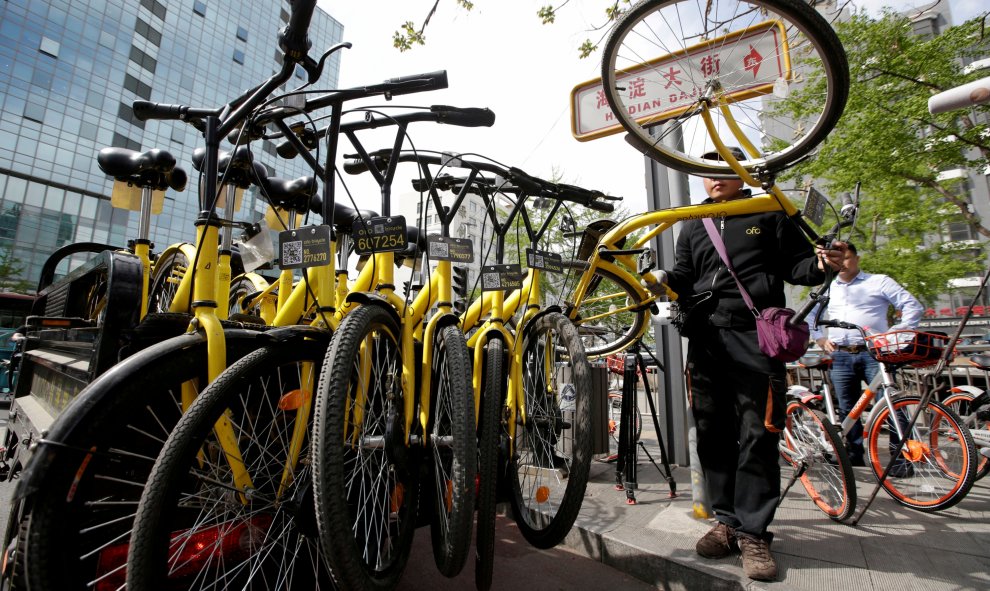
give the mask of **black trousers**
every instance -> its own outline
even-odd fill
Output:
[[[768,527],[773,519],[780,494],[780,477],[778,439],[784,423],[786,384],[784,364],[769,358],[760,351],[755,329],[743,330],[708,326],[690,339],[687,360],[689,395],[697,430],[698,451],[709,500],[717,520],[748,536],[769,540]]]

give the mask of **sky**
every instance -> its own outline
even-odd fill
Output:
[[[421,24],[435,0],[318,0],[318,5],[344,26],[344,40],[354,45],[341,56],[340,88],[372,84],[393,77],[443,70],[448,71],[449,89],[397,97],[391,103],[401,105],[445,104],[460,107],[489,107],[497,117],[492,128],[465,128],[427,124],[410,125],[410,133],[417,148],[466,153],[479,153],[546,179],[558,173],[563,181],[623,197],[626,209],[633,213],[647,209],[644,157],[626,144],[620,134],[580,143],[571,136],[569,101],[572,87],[600,76],[600,52],[579,60],[578,48],[586,38],[602,45],[608,29],[594,30],[604,23],[605,0],[571,0],[559,11],[556,23],[544,26],[536,15],[540,6],[553,0],[475,0],[473,10],[467,12],[452,0],[441,0],[426,30],[426,44],[401,53],[392,46],[392,34],[406,20]],[[948,0],[956,24],[986,11],[985,0]],[[874,12],[884,5],[896,4],[897,10],[925,6],[932,2],[859,0],[855,4]],[[376,208],[376,194],[362,180],[349,182],[353,192],[361,191],[358,206]],[[700,192],[700,183],[692,183],[692,193]],[[403,187],[395,186],[396,196],[408,191]],[[366,104],[383,104],[381,98]]]

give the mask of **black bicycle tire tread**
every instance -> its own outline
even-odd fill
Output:
[[[799,0],[760,0],[763,4],[772,5],[793,20],[799,21],[822,47],[821,54],[835,61],[831,66],[834,84],[830,95],[826,100],[839,102],[828,108],[822,124],[803,141],[803,146],[788,153],[788,157],[783,162],[779,156],[767,158],[765,168],[771,172],[782,170],[791,163],[811,152],[827,137],[842,115],[847,101],[850,84],[850,79],[845,51],[836,33],[823,17],[808,4]],[[638,19],[641,13],[651,11],[659,4],[667,3],[669,0],[643,0],[624,13],[614,25],[603,47],[602,76],[603,83],[607,87],[608,73],[608,55],[612,53],[626,22]],[[712,173],[721,174],[732,173],[725,168],[703,166],[668,157],[661,152],[655,151],[648,156],[674,169],[695,175],[704,176]],[[615,117],[619,122],[623,122],[622,117]]]
[[[444,343],[451,382],[450,390],[452,406],[450,414],[453,422],[458,421],[457,430],[451,432],[454,463],[454,481],[449,522],[449,534],[443,537],[440,524],[436,522],[436,506],[431,529],[435,562],[441,574],[449,578],[455,577],[464,569],[469,553],[473,522],[474,509],[477,436],[474,422],[473,389],[471,381],[470,358],[463,332],[457,326],[449,325],[436,330],[435,348]],[[459,385],[452,380],[460,380]]]
[[[359,343],[370,325],[376,320],[391,329],[398,339],[398,325],[389,312],[376,305],[359,306],[347,315],[334,334],[319,381],[314,409],[313,440],[316,458],[313,464],[317,524],[324,550],[330,552],[326,559],[333,565],[335,576],[343,588],[354,590],[382,591],[393,589],[402,573],[410,552],[412,540],[410,535],[407,543],[403,540],[399,556],[388,572],[376,577],[369,576],[351,536],[341,536],[348,538],[347,543],[340,543],[339,532],[350,531],[349,514],[343,490],[328,490],[330,481],[342,482],[344,467],[333,454],[327,455],[326,450],[328,445],[332,448],[337,440],[330,427],[344,422],[344,400],[331,400],[329,394],[331,386],[343,379],[349,381],[350,365],[333,362],[343,358],[340,352],[355,348],[353,343]],[[418,504],[418,490],[407,495],[413,497],[411,504]]]
[[[556,513],[546,527],[538,530],[530,526],[521,515],[527,508],[520,506],[518,472],[514,468],[509,476],[513,479],[511,500],[514,517],[521,534],[532,545],[540,549],[549,549],[560,543],[570,531],[581,508],[589,476],[591,459],[591,406],[587,396],[579,396],[575,398],[574,443],[573,462],[568,475],[568,481],[563,498]],[[572,322],[561,313],[551,312],[538,318],[523,329],[527,333],[542,329],[555,329],[561,336],[572,360],[573,366],[571,378],[577,392],[591,392],[590,366],[584,353],[583,344]]]
[[[167,268],[169,274],[171,274],[171,268],[176,265],[176,261],[180,258],[185,261],[185,265],[188,269],[191,262],[181,249],[176,249],[167,255],[167,257],[161,258],[155,262],[149,283],[148,294],[148,310],[152,313],[152,303],[155,302],[156,292],[156,288],[159,284],[159,279]],[[159,312],[166,313],[172,305],[170,300],[164,310],[159,310]]]
[[[924,504],[916,502],[912,502],[890,490],[894,483],[889,476],[884,482],[882,487],[888,495],[901,505],[926,513],[936,512],[953,507],[961,501],[968,493],[975,481],[976,466],[975,445],[969,432],[964,426],[956,413],[935,400],[929,400],[929,406],[937,408],[952,424],[953,429],[959,437],[959,441],[967,450],[968,461],[964,467],[964,473],[959,481],[961,484],[955,492],[941,502],[933,504]],[[869,428],[869,442],[867,446],[867,456],[869,456],[875,439],[881,431],[879,427],[890,413],[890,409],[885,405],[871,417]],[[920,402],[920,398],[913,396],[903,396],[894,399],[895,411],[902,406],[917,406]],[[876,477],[880,477],[871,460],[869,463]]]
[[[313,357],[314,363],[321,363],[319,352],[312,348],[320,346],[308,340],[303,344],[288,348],[275,345],[253,351],[229,367],[200,394],[172,432],[152,470],[136,519],[128,560],[128,589],[156,589],[166,582],[165,561],[154,562],[167,548],[167,541],[171,528],[167,521],[170,514],[161,501],[170,497],[188,473],[188,464],[185,460],[201,446],[203,429],[212,430],[217,418],[216,407],[226,408],[231,388],[238,388],[240,382],[250,381],[257,369],[292,361],[283,356]],[[156,531],[163,526],[167,528],[164,536]],[[143,551],[150,546],[151,553]]]
[[[487,341],[485,383],[481,400],[482,406],[479,413],[479,435],[478,439],[480,488],[478,500],[476,545],[475,586],[480,591],[487,591],[491,586],[493,577],[494,563],[495,530],[497,498],[498,455],[503,386],[505,385],[504,356],[505,345],[500,338],[492,338]]]
[[[990,471],[990,458],[981,456],[977,458],[977,470],[974,481],[978,481],[986,476]],[[972,401],[975,397],[967,392],[958,392],[954,393],[942,400],[942,404],[955,411],[950,405],[956,399],[964,400],[968,403]],[[956,414],[959,414],[956,410]]]
[[[839,522],[847,520],[854,512],[857,504],[856,486],[852,466],[837,428],[830,422],[825,414],[800,403],[796,403],[801,405],[814,416],[818,425],[822,428],[835,457],[839,464],[844,486],[843,494],[846,500],[844,511],[835,515],[830,514],[824,511],[829,518]]]

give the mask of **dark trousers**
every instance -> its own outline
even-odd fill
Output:
[[[784,365],[765,356],[759,349],[756,331],[709,327],[690,339],[687,363],[690,402],[697,429],[698,451],[709,499],[717,520],[748,536],[769,539],[767,529],[774,516],[780,493],[780,476],[778,442],[784,419],[786,385]]]
[[[870,383],[879,371],[879,365],[866,350],[855,353],[839,350],[832,352],[832,368],[830,372],[830,378],[835,390],[838,406],[839,421],[844,420],[864,391],[861,382]],[[863,428],[861,420],[856,422],[846,436],[847,447],[850,461],[860,465],[864,460]]]

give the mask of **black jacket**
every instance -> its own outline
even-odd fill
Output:
[[[824,273],[818,270],[813,247],[793,222],[781,212],[770,212],[713,219],[716,229],[720,230],[730,260],[739,278],[745,286],[758,310],[768,307],[785,305],[784,282],[800,285],[818,285],[824,281]],[[714,293],[712,305],[716,311],[737,318],[752,318],[734,280],[723,264],[701,220],[686,221],[677,241],[675,267],[668,271],[668,285],[681,296],[701,293],[710,290]]]

